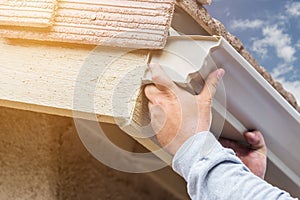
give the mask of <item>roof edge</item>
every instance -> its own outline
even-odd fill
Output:
[[[211,16],[203,5],[195,0],[177,0],[176,4],[183,9],[201,26],[211,35],[216,35],[224,37],[240,54],[275,88],[300,114],[300,107],[297,102],[293,94],[285,90],[280,82],[276,81],[266,69],[260,65],[250,52],[246,49],[241,41],[235,36],[228,32],[223,24],[219,21]]]

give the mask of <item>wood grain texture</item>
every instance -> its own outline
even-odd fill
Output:
[[[0,57],[0,93],[1,105],[22,108],[26,104],[25,109],[43,112],[65,116],[72,116],[72,111],[76,110],[83,113],[94,113],[100,117],[100,121],[114,121],[112,117],[118,114],[123,117],[130,117],[130,112],[118,113],[114,112],[113,107],[113,97],[118,82],[130,71],[140,67],[143,68],[147,55],[147,51],[140,51],[123,55],[117,48],[107,48],[103,47],[85,46],[78,45],[48,44],[32,43],[27,41],[5,40],[0,40],[0,48],[2,53]],[[131,78],[130,84],[139,87],[141,83],[142,74],[136,74],[136,76]],[[135,94],[132,94],[131,100],[125,101],[129,111],[133,109],[135,100]],[[79,100],[86,94],[91,95],[92,102],[85,102],[85,99]],[[75,95],[75,90],[77,90],[84,95]],[[126,88],[117,91],[127,93]],[[82,104],[76,106],[76,101]],[[15,104],[9,102],[20,102]],[[107,119],[102,120],[101,116]]]
[[[165,162],[170,163],[172,158],[169,154],[159,148],[161,147],[151,138],[141,138],[140,126],[141,127],[139,116],[143,119],[148,116],[146,108],[147,102],[143,93],[141,80],[144,74],[147,61],[148,51],[144,50],[128,51],[117,48],[89,46],[83,45],[75,45],[60,43],[45,43],[23,40],[8,40],[0,39],[0,51],[3,52],[0,56],[0,106],[70,117],[80,118],[119,125],[124,131],[128,131],[132,137],[148,149],[152,151]]]
[[[0,25],[19,26],[42,27],[47,27],[52,25],[54,19],[55,11],[57,4],[57,0],[41,0],[37,1],[31,0],[0,0]]]
[[[26,29],[18,27],[6,26],[0,26],[0,37],[19,38],[48,41],[53,41],[77,43],[123,47],[144,48],[152,48],[156,49],[163,48],[166,42],[166,38],[169,30],[174,9],[174,0],[103,0],[99,1],[93,0],[84,0],[78,1],[66,0],[58,1],[58,7],[55,13],[53,25],[47,29],[28,28]],[[10,19],[16,21],[21,17],[11,16]]]

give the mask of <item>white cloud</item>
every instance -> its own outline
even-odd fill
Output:
[[[280,79],[277,79],[282,85],[286,90],[293,94],[296,99],[299,105],[300,101],[300,81],[295,81],[293,82],[287,81],[283,78],[278,78]]]
[[[281,65],[273,69],[272,74],[271,72],[272,77],[281,83],[285,90],[286,90],[293,94],[299,104],[300,102],[300,82],[299,80],[295,81],[290,81],[286,80],[286,77],[284,77],[285,74],[292,71],[294,67],[292,66],[285,66]]]
[[[281,65],[277,67],[276,67],[272,70],[271,75],[275,78],[277,78],[281,77],[287,73],[292,71],[295,68],[291,65],[289,66]]]
[[[245,20],[237,19],[239,20],[235,20],[231,21],[230,26],[231,29],[234,30],[241,30],[252,29],[261,28],[263,25],[263,21],[258,19],[252,20],[247,19]]]
[[[290,19],[300,16],[300,2],[286,2],[285,5],[285,11],[274,14],[272,14],[264,19],[263,20],[259,19],[251,20],[247,19],[243,20],[240,19],[231,21],[230,28],[234,31],[241,31],[253,29],[261,30],[262,36],[261,38],[257,38],[251,39],[252,43],[252,50],[256,53],[262,57],[271,56],[276,56],[282,61],[278,66],[273,69],[271,75],[282,84],[285,89],[290,92],[294,95],[298,103],[300,104],[300,80],[294,81],[290,81],[288,76],[285,76],[289,73],[292,73],[295,68],[293,66],[296,59],[296,50],[300,49],[300,39],[296,43],[292,43],[292,35],[287,33],[287,27],[291,24]],[[277,55],[270,55],[269,52],[273,48]]]
[[[228,17],[232,14],[231,13],[228,7],[224,9],[225,16]]]
[[[293,3],[288,3],[285,5],[286,11],[287,14],[294,17],[300,16],[300,2],[291,2]]]
[[[252,49],[253,51],[265,57],[268,52],[268,48],[271,47],[275,49],[277,57],[283,59],[285,63],[291,63],[295,61],[296,59],[295,55],[296,51],[294,47],[291,44],[291,36],[283,32],[283,29],[281,29],[276,25],[274,26],[269,26],[265,27],[262,29],[263,37],[264,38],[256,40],[253,42]]]
[[[300,49],[300,40],[298,40],[295,46],[297,46],[295,47]]]

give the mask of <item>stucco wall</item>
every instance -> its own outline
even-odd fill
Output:
[[[83,200],[96,199],[175,199],[171,194],[162,189],[147,176],[143,174],[130,174],[118,172],[103,165],[92,157],[86,150],[79,139],[75,130],[72,119],[36,113],[5,108],[0,107],[0,199],[4,199],[8,200],[13,199],[45,199],[49,200],[56,199],[85,199]]]

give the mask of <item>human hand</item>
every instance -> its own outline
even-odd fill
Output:
[[[210,129],[212,116],[211,113],[212,100],[219,82],[225,72],[223,69],[219,69],[211,73],[207,78],[200,94],[198,95],[193,95],[178,86],[169,78],[158,64],[150,64],[150,68],[152,75],[152,80],[154,84],[148,85],[145,88],[145,93],[149,101],[148,105],[151,116],[151,124],[154,131],[157,135],[157,138],[160,144],[167,149],[170,153],[174,155],[183,143],[189,138],[195,134],[203,131],[207,131]]]
[[[266,155],[267,151],[266,145],[262,134],[258,131],[253,131],[255,132],[246,132],[244,135],[245,140],[250,144],[250,146],[246,146],[246,145],[232,140],[221,138],[220,137],[219,141],[224,147],[233,149],[233,150],[236,154],[241,160],[254,174],[263,179],[264,179],[265,174],[267,165],[267,159]]]

